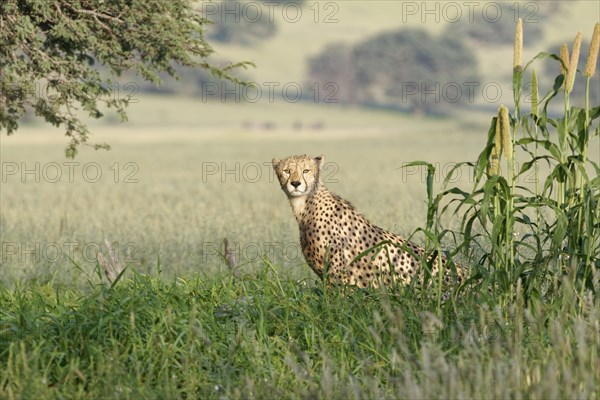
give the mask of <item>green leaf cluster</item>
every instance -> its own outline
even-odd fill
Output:
[[[214,51],[205,38],[206,20],[189,0],[162,1],[158,0],[5,0],[0,5],[0,132],[5,131],[10,135],[18,129],[20,119],[30,110],[50,124],[63,128],[70,141],[66,150],[67,157],[74,157],[80,144],[88,144],[89,130],[82,121],[82,112],[93,118],[102,118],[102,107],[114,108],[122,120],[126,120],[125,109],[130,99],[116,97],[111,90],[112,78],[131,69],[148,81],[159,84],[159,75],[162,71],[174,77],[176,65],[205,69],[218,77],[233,79],[228,73],[232,68],[245,67],[247,62],[220,67],[210,64],[209,57]],[[97,71],[96,65],[106,66],[111,76],[104,76]],[[99,144],[95,148],[108,148],[107,144]]]

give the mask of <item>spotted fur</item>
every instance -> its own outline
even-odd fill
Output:
[[[324,164],[324,156],[313,158],[303,155],[289,157],[283,160],[272,159],[273,166],[282,188],[289,200],[299,226],[301,248],[308,265],[321,278],[325,277],[331,283],[339,283],[362,287],[388,285],[398,282],[404,284],[410,283],[415,276],[423,277],[420,261],[423,257],[423,249],[400,236],[389,232],[371,223],[348,202],[327,189],[321,182],[320,173]],[[449,268],[443,258],[445,283],[461,282],[463,277],[460,267]],[[436,274],[438,270],[438,257],[432,257],[431,273]]]

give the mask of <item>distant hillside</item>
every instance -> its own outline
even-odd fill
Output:
[[[594,0],[564,1],[521,1],[519,7],[515,7],[515,2],[486,2],[470,9],[461,2],[430,2],[361,0],[357,1],[317,2],[307,1],[299,16],[295,8],[288,8],[286,14],[283,6],[272,6],[271,11],[277,27],[277,34],[252,46],[232,45],[215,42],[215,48],[220,58],[235,60],[248,60],[256,63],[258,68],[246,72],[249,77],[260,84],[271,82],[282,86],[289,82],[303,83],[307,76],[307,58],[319,53],[327,46],[335,42],[354,44],[378,33],[406,27],[416,27],[425,29],[435,35],[440,34],[453,25],[452,21],[467,22],[470,16],[488,21],[492,24],[499,20],[495,14],[501,3],[511,6],[511,15],[502,14],[501,21],[514,20],[519,16],[524,19],[525,52],[524,58],[529,59],[539,52],[548,50],[556,43],[562,41],[572,42],[577,31],[582,31],[585,37],[590,37],[594,25],[600,14],[600,2]],[[488,98],[507,103],[511,101],[510,84],[513,46],[511,40],[501,45],[485,45],[473,43],[479,66],[481,83],[499,87],[502,95],[498,98],[490,92]],[[542,35],[533,45],[528,46],[528,33],[541,23]],[[453,9],[447,4],[459,5]],[[423,3],[427,8],[421,9]],[[462,17],[457,17],[459,11]]]

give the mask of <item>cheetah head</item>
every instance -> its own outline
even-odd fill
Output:
[[[308,195],[321,184],[320,179],[320,171],[324,163],[324,155],[314,158],[304,155],[300,156],[292,156],[285,159],[281,160],[275,158],[272,160],[273,166],[280,183],[283,190],[289,198]]]

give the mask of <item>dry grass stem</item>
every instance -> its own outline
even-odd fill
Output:
[[[223,243],[224,241],[224,247],[225,261],[231,272],[235,278],[239,278],[239,274],[237,270],[238,266],[235,252],[235,248],[230,247],[228,239],[224,237]]]
[[[112,284],[122,272],[124,268],[118,261],[118,260],[111,243],[105,238],[105,244],[108,250],[109,260],[104,257],[102,253],[98,252],[97,259],[99,264],[102,268],[108,281]]]

